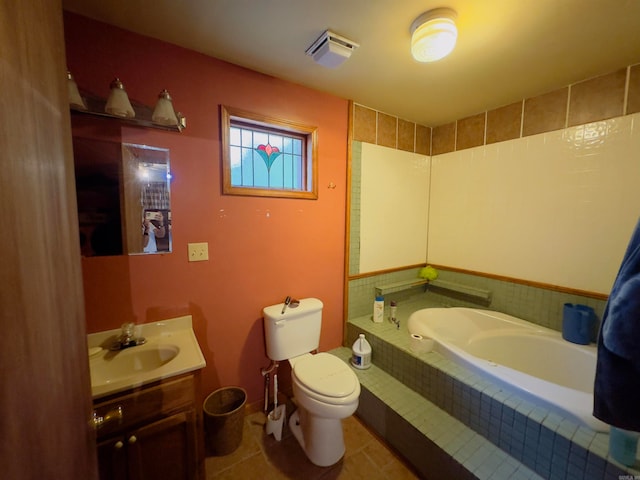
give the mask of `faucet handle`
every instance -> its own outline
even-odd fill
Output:
[[[135,327],[134,323],[130,322],[126,323],[121,324],[121,333],[122,337],[130,338],[133,337],[134,333],[134,329]]]

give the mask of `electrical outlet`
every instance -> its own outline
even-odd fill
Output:
[[[203,242],[201,243],[188,243],[188,250],[189,262],[201,261],[205,261],[209,259],[208,252],[208,242]]]

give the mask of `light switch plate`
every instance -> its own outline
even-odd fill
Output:
[[[188,243],[188,252],[189,262],[201,261],[205,261],[209,259],[208,252],[208,242],[203,242],[201,243]]]

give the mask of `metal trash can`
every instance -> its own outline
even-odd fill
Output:
[[[245,407],[247,395],[245,390],[240,387],[223,387],[208,395],[203,405],[207,455],[220,456],[230,454],[238,448],[242,440]]]

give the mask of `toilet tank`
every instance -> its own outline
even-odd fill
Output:
[[[298,307],[289,306],[283,311],[284,303],[263,308],[266,349],[268,357],[272,360],[279,361],[289,359],[318,349],[320,335],[323,303],[319,299],[313,298],[300,299]]]

